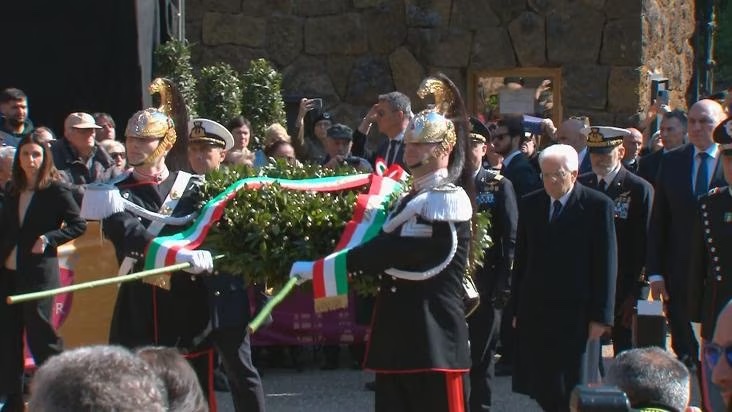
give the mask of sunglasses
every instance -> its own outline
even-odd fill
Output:
[[[719,361],[723,353],[726,358],[726,360],[729,365],[732,366],[732,346],[722,347],[712,343],[710,343],[704,346],[704,356],[710,367],[715,367]]]
[[[119,158],[124,159],[126,158],[126,154],[124,153],[109,153],[109,155],[113,158]]]

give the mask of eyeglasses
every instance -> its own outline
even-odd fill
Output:
[[[117,158],[124,159],[126,158],[126,154],[124,153],[109,153],[109,155],[113,158]]]
[[[546,180],[549,179],[553,181],[557,181],[565,178],[568,174],[569,173],[564,170],[559,170],[559,171],[552,173],[541,173],[540,176],[542,180]]]
[[[727,363],[732,367],[732,346],[722,347],[713,343],[709,343],[704,346],[704,356],[710,367],[715,367],[719,361],[722,354],[724,353]]]

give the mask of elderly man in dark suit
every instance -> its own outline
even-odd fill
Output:
[[[712,136],[713,129],[726,118],[721,104],[711,100],[702,100],[692,105],[688,115],[688,135],[690,143],[666,154],[662,162],[657,175],[652,216],[650,226],[646,268],[653,298],[658,299],[662,296],[667,304],[667,311],[672,338],[672,345],[677,357],[693,370],[698,361],[698,344],[691,327],[688,309],[687,291],[692,243],[690,233],[697,215],[699,197],[713,188],[726,185],[718,160],[720,151]]]
[[[614,306],[617,265],[617,253],[615,227],[613,220],[614,205],[607,196],[576,183],[578,172],[578,159],[576,151],[570,146],[558,143],[543,150],[539,159],[545,189],[526,195],[520,203],[512,295],[514,300],[517,347],[512,390],[532,396],[545,411],[569,411],[570,392],[580,382],[582,369],[597,363],[597,359],[588,359],[588,348],[599,350],[599,339],[614,322]]]
[[[579,176],[578,180],[584,185],[595,189],[607,195],[614,202],[614,218],[618,251],[618,270],[615,305],[616,311],[612,335],[615,355],[632,347],[632,337],[631,324],[634,307],[640,291],[640,283],[645,260],[647,232],[650,221],[653,196],[653,188],[649,183],[629,171],[621,162],[624,156],[625,148],[624,142],[632,132],[627,129],[600,126],[583,129],[583,133],[587,135],[587,144],[592,165],[593,172]]]

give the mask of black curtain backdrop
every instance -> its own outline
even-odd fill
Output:
[[[15,87],[22,89],[29,97],[30,118],[36,126],[44,125],[52,128],[59,138],[63,133],[63,121],[67,114],[76,111],[110,113],[116,121],[118,138],[122,136],[127,119],[141,106],[141,85],[138,59],[135,8],[135,0],[4,0],[1,8],[3,17],[0,45],[0,89]]]

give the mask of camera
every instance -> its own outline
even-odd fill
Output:
[[[630,403],[625,392],[614,386],[601,386],[577,385],[571,394],[570,407],[571,412],[620,412],[631,411]]]
[[[321,98],[315,98],[310,100],[313,103],[312,108],[315,112],[320,113],[323,109],[323,99]]]
[[[658,90],[657,97],[658,102],[663,105],[668,105],[669,103],[669,90],[665,90],[661,89],[663,90]]]

